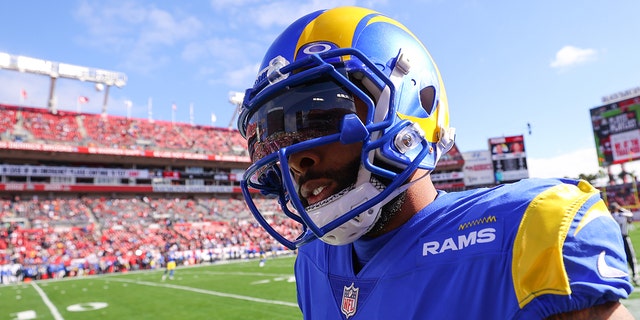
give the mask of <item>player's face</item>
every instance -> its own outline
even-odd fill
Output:
[[[331,144],[318,147],[300,152],[293,155],[289,158],[289,165],[291,169],[291,173],[298,187],[298,192],[300,197],[307,206],[314,204],[352,185],[356,181],[359,165],[360,167],[360,155],[361,143],[345,145],[337,142]]]
[[[306,206],[312,205],[327,198],[348,187],[355,183],[360,165],[360,160],[362,143],[344,144],[337,142],[326,145],[320,146],[293,154],[289,159],[289,164],[293,178],[297,185],[300,198]],[[363,120],[366,107],[360,100],[355,99],[355,103],[358,116]]]
[[[340,132],[345,115],[356,114],[364,122],[367,106],[335,81],[329,78],[321,78],[314,81],[291,87],[286,87],[265,102],[255,107],[255,111],[249,119],[247,126],[247,137],[250,156],[254,162],[285,148],[312,139],[335,135]],[[288,156],[289,172],[296,187],[296,191],[305,206],[314,204],[352,185],[356,180],[359,166],[362,143],[343,144],[339,142],[327,142],[316,144]]]

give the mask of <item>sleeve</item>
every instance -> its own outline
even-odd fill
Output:
[[[618,225],[611,216],[597,189],[584,181],[571,181],[567,180],[540,193],[531,202],[524,215],[514,244],[513,269],[514,285],[522,313],[521,318],[542,318],[559,313],[583,309],[610,301],[625,299],[633,289],[629,278],[625,253]]]

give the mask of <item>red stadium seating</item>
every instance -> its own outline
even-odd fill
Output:
[[[145,194],[99,192],[82,194],[57,189],[53,192],[33,190],[31,178],[24,178],[25,189],[14,191],[0,190],[0,265],[14,263],[37,270],[37,279],[44,279],[162,267],[164,263],[163,255],[171,248],[177,249],[183,257],[182,263],[193,263],[203,259],[222,259],[246,257],[263,250],[284,251],[283,247],[268,235],[252,217],[237,189],[220,193],[174,194],[169,192]],[[99,147],[119,149],[164,151],[223,156],[247,156],[244,140],[236,130],[178,123],[63,111],[53,114],[44,109],[0,104],[0,141],[22,142],[31,145],[57,145],[81,147]],[[94,165],[62,158],[50,166],[63,167]],[[298,234],[302,231],[288,220],[274,222],[292,234]],[[130,158],[120,157],[118,165],[127,168],[135,167]],[[44,150],[41,157],[25,159],[24,163],[37,163],[47,156]],[[208,169],[217,174],[216,164],[212,163]],[[227,184],[237,184],[237,180],[228,179]],[[266,206],[268,202],[258,200],[259,206]],[[246,167],[247,163],[240,163],[233,167]],[[23,162],[18,158],[11,165]],[[223,175],[230,175],[228,167]],[[155,175],[156,168],[149,171]],[[44,184],[55,184],[52,180]]]

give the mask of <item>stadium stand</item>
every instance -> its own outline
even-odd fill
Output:
[[[6,105],[0,104],[0,133],[4,141],[11,141],[32,142],[50,144],[65,144],[77,146],[105,147],[120,149],[129,149],[175,151],[239,155],[246,155],[246,149],[242,138],[235,130],[206,126],[140,119],[63,111],[52,114],[47,110],[35,108]]]
[[[286,251],[255,222],[241,196],[238,186],[240,176],[249,163],[244,141],[236,130],[179,123],[64,111],[53,114],[45,109],[0,104],[0,264],[3,270],[12,270],[13,275],[0,278],[5,282],[29,279],[44,279],[164,267],[166,252],[171,249],[177,250],[179,265],[256,256],[261,250],[274,254]],[[296,235],[300,230],[288,221],[274,222]]]

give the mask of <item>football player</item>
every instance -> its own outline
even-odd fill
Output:
[[[246,201],[258,221],[270,234],[290,249],[299,249],[295,270],[299,304],[305,319],[531,319],[577,317],[596,319],[618,316],[633,317],[618,300],[626,298],[633,288],[628,277],[624,251],[617,226],[595,188],[584,181],[557,179],[530,179],[494,188],[448,193],[436,189],[429,176],[441,156],[453,146],[455,131],[450,126],[447,97],[439,70],[423,44],[401,23],[380,13],[360,7],[342,7],[310,13],[289,25],[267,50],[254,86],[246,91],[237,127],[247,140],[252,164],[246,171],[241,184]],[[279,202],[281,214],[304,226],[303,234],[292,235],[263,203],[264,196]]]

